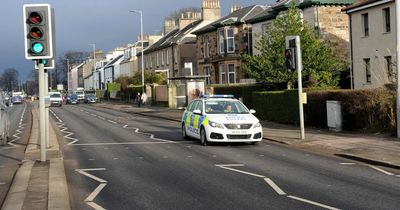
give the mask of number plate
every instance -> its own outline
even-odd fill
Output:
[[[232,134],[247,134],[247,131],[243,130],[236,130],[232,131]]]

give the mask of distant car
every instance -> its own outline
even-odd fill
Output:
[[[12,103],[15,104],[22,104],[23,103],[23,99],[22,96],[13,96],[12,99]]]
[[[84,102],[85,96],[85,92],[82,90],[79,90],[72,92],[78,96],[79,103],[80,102]]]
[[[96,103],[97,99],[96,95],[94,94],[85,94],[84,102],[87,103]]]
[[[50,106],[57,106],[61,107],[62,105],[62,100],[63,102],[62,96],[60,92],[51,92],[49,93],[50,101]]]
[[[75,94],[69,94],[68,96],[67,94],[66,103],[69,104],[77,104],[79,103],[78,98],[79,97]]]
[[[262,127],[258,119],[253,115],[255,111],[247,108],[241,101],[233,98],[233,96],[206,96],[192,101],[187,107],[182,118],[182,133],[183,137],[188,137],[188,136],[199,139],[202,145],[207,145],[208,142],[248,142],[255,144],[261,141],[263,134]]]
[[[9,120],[8,111],[7,113],[5,104],[1,103],[0,104],[0,139],[4,141],[5,140],[6,142],[9,138],[9,128],[10,130]]]

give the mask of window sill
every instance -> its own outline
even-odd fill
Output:
[[[387,32],[383,32],[382,34],[384,35],[389,34],[391,34],[391,31]]]

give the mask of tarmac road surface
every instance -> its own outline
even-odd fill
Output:
[[[323,156],[264,141],[258,145],[242,144],[214,144],[210,146],[201,146],[197,140],[185,140],[181,138],[180,124],[176,122],[146,117],[88,105],[67,105],[60,108],[52,107],[53,114],[50,114],[57,123],[61,133],[64,137],[61,143],[72,209],[234,209],[397,209],[400,205],[400,172],[393,169],[380,168],[336,157]]]

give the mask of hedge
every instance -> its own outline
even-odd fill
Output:
[[[226,94],[233,95],[237,98],[242,98],[243,102],[246,106],[249,105],[253,104],[252,93],[255,91],[264,91],[265,87],[260,85],[256,85],[252,84],[253,85],[214,85],[210,88],[213,89],[213,94]]]
[[[341,101],[342,110],[343,130],[366,130],[375,132],[378,131],[394,131],[396,126],[395,115],[395,92],[381,88],[383,89],[361,90],[305,90],[307,93],[307,104],[304,105],[305,124],[309,126],[327,128],[326,100],[330,100]],[[256,92],[252,94],[253,102],[253,106],[257,112],[257,116],[264,120],[268,120],[281,123],[285,123],[298,124],[298,97],[297,90],[291,90],[289,91],[261,92]]]
[[[286,90],[284,91],[273,91],[255,92],[252,94],[252,98],[253,104],[249,106],[256,110],[256,115],[260,118],[264,120],[268,120],[281,123],[299,123],[298,100],[298,95],[297,90]]]

